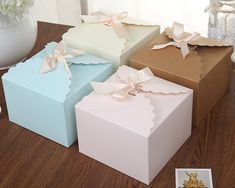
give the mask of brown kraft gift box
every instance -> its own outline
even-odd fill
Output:
[[[228,90],[230,85],[231,65],[231,55],[233,51],[233,47],[193,46],[189,46],[190,53],[183,59],[180,49],[174,46],[169,46],[162,49],[152,50],[150,49],[156,44],[165,44],[172,40],[166,35],[163,33],[159,35],[143,48],[135,53],[130,59],[130,66],[137,69],[141,69],[145,67],[149,67],[155,75],[170,81],[192,89],[194,90],[193,115],[193,128],[195,128],[208,114],[214,105],[225,95]]]

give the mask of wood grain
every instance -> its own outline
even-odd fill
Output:
[[[0,116],[0,188],[15,188],[19,187],[26,188],[39,188],[44,187],[48,188],[73,187],[84,187],[93,188],[100,187],[114,188],[118,187],[123,188],[130,188],[134,187],[138,188],[147,187],[147,186],[115,170],[85,156],[78,152],[77,143],[67,149],[51,141],[12,123],[8,119],[5,101],[2,86],[2,82],[0,82],[0,104],[3,108],[3,112]],[[175,188],[175,168],[212,168],[213,178],[215,188],[231,188],[235,187],[235,74],[232,79],[230,92],[216,105],[208,116],[194,132],[193,134],[169,162],[153,181],[149,187],[164,188]],[[69,28],[68,26],[56,25],[39,22],[39,33],[37,42],[35,47],[29,56],[30,57],[37,52],[42,49],[47,42],[61,40],[61,35]],[[4,74],[3,70],[0,74],[0,76]]]

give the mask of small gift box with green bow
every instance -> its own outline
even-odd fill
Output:
[[[89,82],[94,81],[105,81],[113,72],[113,67],[110,61],[89,54],[82,50],[77,50],[68,48],[62,43],[57,43],[53,42],[48,44],[42,51],[24,63],[19,63],[16,67],[12,67],[2,78],[8,111],[10,121],[11,121],[17,124],[67,147],[68,147],[77,140],[77,136],[74,105],[86,95],[90,93],[92,89]]]

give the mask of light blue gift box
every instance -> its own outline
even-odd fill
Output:
[[[68,62],[78,62],[83,64],[74,64],[70,65],[70,70],[72,74],[72,79],[70,80],[63,64],[59,62],[57,69],[45,74],[40,74],[40,68],[47,53],[45,49],[24,63],[20,63],[15,67],[11,68],[2,78],[8,111],[10,121],[15,123],[32,131],[50,139],[66,147],[68,147],[77,140],[77,136],[74,105],[86,95],[90,93],[92,89],[89,83],[92,81],[104,81],[113,74],[113,66],[109,61],[89,54],[85,54],[68,60]],[[53,51],[57,43],[51,43],[46,47]],[[90,63],[101,63],[99,64],[88,64]]]

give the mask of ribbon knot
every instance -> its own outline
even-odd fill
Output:
[[[113,96],[112,97],[115,99],[123,101],[127,99],[131,96],[135,96],[139,93],[140,93],[144,95],[148,93],[156,94],[167,95],[171,94],[176,95],[187,93],[189,89],[183,87],[161,79],[154,76],[150,69],[147,67],[141,70],[137,70],[124,65],[118,68],[118,70],[113,77],[114,82],[103,82],[105,83],[97,82],[91,82],[91,85],[96,93]]]
[[[127,80],[124,81],[124,83],[107,83],[91,82],[91,84],[93,88],[97,93],[104,94],[111,94],[114,98],[123,100],[127,99],[129,95],[135,96],[137,93],[144,92],[143,89],[142,91],[143,86],[142,84],[151,80],[155,77],[149,68],[145,68],[141,70],[136,72],[137,73],[131,73],[127,75]]]
[[[184,25],[176,22],[173,22],[172,31],[173,29],[173,39],[174,41],[164,44],[154,45],[152,49],[153,50],[163,49],[164,48],[170,46],[174,46],[178,48],[180,48],[183,58],[185,58],[189,52],[188,43],[189,43],[196,40],[200,38],[200,34],[195,32],[191,34],[188,36],[184,35],[186,34],[184,31]]]
[[[98,12],[94,12],[89,15],[82,15],[82,20],[85,21],[83,22],[88,24],[99,23],[103,23],[108,26],[111,26],[114,31],[119,38],[122,38],[127,39],[127,33],[122,23],[121,24],[121,19],[125,18],[129,15],[128,14],[127,12],[122,12],[117,14],[109,13],[101,11],[96,11]]]
[[[133,95],[135,96],[137,93],[142,91],[141,88],[142,90],[142,86],[140,81],[143,80],[145,80],[143,73],[143,71],[147,72],[146,71],[148,70],[145,70],[141,71],[137,72],[137,74],[130,73],[128,76],[128,82],[127,84],[129,85],[129,89],[128,94]],[[149,75],[152,73],[148,73]],[[149,69],[148,71],[150,71]]]
[[[43,63],[42,64],[40,72],[42,74],[47,73],[56,69],[59,63],[63,63],[64,65],[64,67],[70,79],[72,78],[72,74],[69,68],[69,65],[67,61],[70,58],[72,58],[85,54],[85,51],[83,50],[74,49],[66,47],[64,43],[62,42],[60,42],[52,52],[51,54],[51,49],[50,46],[46,46],[46,49],[47,55],[45,58]],[[49,47],[50,49],[48,49]],[[71,61],[70,63],[72,63]]]
[[[119,23],[120,22],[118,18],[117,20],[117,17],[113,16],[108,16],[108,17],[104,19],[103,23],[108,26],[111,26],[111,28],[114,23]]]

